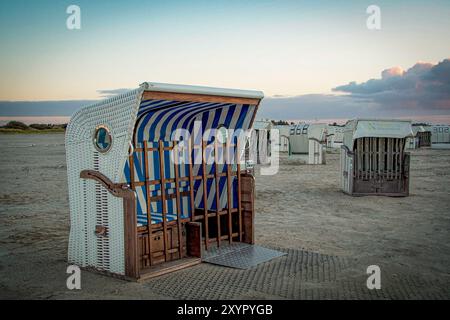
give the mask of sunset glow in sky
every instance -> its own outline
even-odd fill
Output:
[[[320,94],[342,95],[332,89],[352,82],[361,83],[373,78],[381,78],[382,71],[391,68],[392,73],[407,70],[420,61],[436,64],[450,57],[450,1],[375,1],[381,9],[381,30],[368,30],[366,9],[373,1],[189,1],[106,1],[98,0],[62,1],[48,0],[36,1],[17,0],[0,2],[0,101],[90,100],[100,98],[99,90],[134,88],[141,82],[148,81],[263,90],[266,97]],[[81,9],[81,30],[67,30],[66,25],[66,7],[76,3]]]

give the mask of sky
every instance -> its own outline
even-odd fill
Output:
[[[86,1],[2,0],[0,6],[0,117],[29,116],[68,116],[80,105],[103,97],[113,90],[136,87],[144,81],[262,90],[266,95],[259,116],[284,119],[347,118],[355,116],[450,116],[450,100],[448,60],[450,56],[450,1],[264,1],[146,1],[140,0],[120,1],[92,0]],[[81,8],[81,30],[70,30],[66,27],[67,7],[74,4]],[[381,30],[368,30],[366,7],[374,3],[381,9]],[[439,77],[432,78],[437,71]]]

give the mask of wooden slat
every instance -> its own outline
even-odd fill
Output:
[[[397,149],[398,139],[392,139],[393,141],[393,178],[396,179],[397,177]]]
[[[145,147],[143,148],[137,148],[133,151],[138,152],[143,152],[144,150],[152,152],[158,152],[159,150],[159,148]],[[169,147],[164,147],[164,149],[162,150],[168,151],[173,150],[173,146],[167,146]]]
[[[129,158],[130,176],[130,186],[132,190],[135,190],[136,184],[135,186],[134,163],[134,154],[133,152],[130,156],[129,154]]]
[[[365,151],[368,166],[367,169],[367,177],[370,181],[371,177],[371,138],[365,138],[367,143],[367,148],[366,153]]]
[[[378,150],[377,148],[378,156],[378,176],[381,177],[382,177],[382,146],[383,138],[379,138],[378,141]]]
[[[364,149],[365,143],[364,138],[361,138],[361,147],[360,151],[361,163],[361,179],[365,179],[365,164]]]
[[[372,173],[373,167],[372,169],[373,161],[372,145],[373,139],[371,138],[367,138],[368,144],[368,150],[366,154],[367,154],[369,167],[368,168],[369,179],[372,179]]]
[[[377,179],[378,165],[378,152],[377,148],[378,144],[378,138],[373,138],[372,147],[373,166],[372,167],[373,174],[373,178]]]
[[[226,169],[227,177],[226,175],[227,183],[227,202],[228,224],[228,235],[229,243],[232,243],[233,239],[232,234],[232,195],[231,190],[232,186],[231,165],[231,155],[229,139],[227,139],[226,146],[226,157],[225,161]]]
[[[360,151],[361,139],[357,139],[356,142],[355,162],[355,166],[354,170],[356,179],[360,179],[361,164]]]
[[[195,217],[195,221],[205,220],[204,219],[204,214],[199,214],[197,213]],[[219,216],[228,215],[228,208],[227,210],[223,210],[219,212]],[[217,212],[208,212],[208,217],[215,217],[217,216]],[[232,208],[231,213],[237,213],[238,211],[237,209],[233,209]]]
[[[256,116],[257,111],[258,111],[261,100],[259,100],[257,104],[256,103],[255,108],[250,122],[249,127],[250,128],[254,127],[253,126],[254,121]]]
[[[380,138],[374,138],[373,145],[373,158],[374,156],[373,163],[373,170],[374,178],[377,179],[378,177],[378,139]]]
[[[387,149],[386,153],[387,165],[386,163],[387,169],[387,179],[391,179],[391,159],[392,150],[391,152],[392,145],[391,147],[392,143],[391,139],[388,138],[387,141]]]
[[[398,144],[398,139],[393,139],[395,144],[394,157],[394,179],[397,179],[398,177]]]
[[[368,159],[367,154],[368,146],[368,142],[366,138],[363,138],[363,145],[364,143],[363,152],[364,170],[364,179],[368,179]]]
[[[196,149],[201,149],[201,145],[197,145],[193,146],[194,151]],[[211,148],[215,146],[212,144],[210,145],[206,145],[206,148]],[[230,145],[233,147],[235,147],[235,145],[233,144]]]
[[[229,235],[224,235],[220,237],[220,240],[229,240]],[[213,238],[209,240],[209,243],[213,243],[217,242],[217,238]],[[232,237],[236,237],[240,235],[238,233],[234,233],[233,232]]]
[[[181,260],[177,260],[171,261],[167,263],[157,265],[152,268],[147,270],[141,274],[139,281],[142,281],[165,274],[193,266],[202,262],[201,258],[195,258],[188,258]]]
[[[176,202],[177,218],[178,234],[179,256],[180,259],[183,258],[183,249],[182,234],[181,211],[181,207],[180,203],[181,201],[180,196],[180,192],[179,187],[180,189],[179,172],[179,153],[178,145],[177,143],[173,150],[174,154],[174,164],[175,184]]]
[[[143,186],[147,185],[145,181],[138,181],[133,183],[135,187]],[[156,185],[161,184],[161,180],[150,180],[149,183],[151,185]],[[194,176],[193,175],[192,180],[202,180],[204,176],[199,175],[198,176]],[[168,178],[164,180],[167,183],[175,183],[175,179],[171,178]],[[181,182],[189,181],[189,177],[180,177],[179,180]],[[215,178],[215,174],[209,174],[205,176],[209,179]],[[219,173],[219,177],[226,177],[227,173]],[[231,173],[232,176],[236,175],[235,173]]]
[[[399,160],[400,158],[399,165],[399,171],[400,177],[403,177],[403,162],[404,154],[403,150],[405,142],[406,139],[401,139],[400,142],[400,153]]]
[[[236,140],[237,138],[236,144],[237,148],[236,146],[237,172],[237,181],[238,189],[237,193],[238,203],[238,215],[239,237],[239,241],[242,242],[242,215],[241,194],[241,180],[240,159],[240,154],[239,141],[237,137]]]
[[[401,180],[402,174],[402,168],[403,150],[402,152],[403,143],[404,139],[398,139],[399,141],[398,148],[398,179]]]
[[[372,161],[372,168],[371,170],[372,174],[372,178],[376,179],[377,167],[377,149],[376,151],[377,143],[377,138],[371,138],[372,142],[372,149],[371,153]]]
[[[140,269],[139,267],[137,247],[138,247],[137,238],[137,224],[136,203],[136,199],[135,198],[131,199],[124,199],[123,205],[124,209],[124,224],[125,262],[125,275],[135,278],[139,278]],[[134,161],[133,152],[129,157],[130,179],[130,188],[135,191],[134,170]]]
[[[146,188],[147,202],[146,200],[147,216],[147,226],[149,231],[148,242],[147,247],[148,245],[149,259],[149,263],[150,267],[153,263],[152,262],[152,246],[151,225],[151,209],[150,190],[149,179],[150,175],[149,170],[148,153],[144,151],[143,157],[144,155],[145,170]],[[148,141],[144,141],[144,147],[146,150]]]
[[[215,183],[215,187],[216,209],[217,213],[221,212],[220,203],[220,192],[219,179],[218,151],[217,136],[214,140],[214,159],[215,179],[214,177]],[[217,215],[217,244],[218,248],[220,246],[221,234],[220,214],[218,214]]]
[[[395,139],[390,139],[391,141],[391,152],[390,156],[392,164],[391,169],[391,179],[394,179],[395,177],[395,151],[396,153],[395,142],[396,142]]]
[[[165,180],[164,167],[164,151],[163,146],[164,148],[163,142],[161,139],[159,142],[159,163],[160,167],[161,189],[161,194],[162,210],[162,214],[163,222],[162,220],[164,241],[165,261],[169,261],[170,257],[169,258],[168,245],[167,224],[166,217],[167,213],[166,200]]]
[[[152,224],[152,230],[161,230],[163,227],[162,223],[156,223]],[[148,229],[148,227],[146,226],[139,226],[137,229],[139,233],[147,233]],[[167,227],[176,226],[177,222],[176,220],[173,220],[166,223],[166,225]],[[186,219],[181,219],[182,223],[185,223],[190,221],[190,218],[184,218]]]
[[[194,189],[193,168],[193,164],[192,166],[193,160],[193,159],[192,139],[194,139],[192,137],[188,142],[188,151],[189,159],[188,164],[189,170],[188,168],[189,174],[189,178],[188,176],[189,182],[190,201],[191,213],[191,221],[195,221],[195,206]]]
[[[364,138],[362,138],[362,147],[361,151],[363,166],[362,178],[365,179],[368,177],[366,175],[367,171],[366,154],[366,139]]]
[[[396,178],[399,179],[400,177],[400,156],[401,152],[400,149],[401,139],[396,139],[397,141],[397,146],[396,163]]]
[[[380,138],[379,147],[380,156],[379,165],[379,170],[380,176],[384,177],[385,165],[384,158],[385,160],[385,138]]]
[[[356,150],[355,154],[356,160],[355,162],[356,166],[355,170],[356,174],[356,179],[361,179],[361,143],[361,139],[357,139],[356,142]]]
[[[137,223],[136,204],[135,193],[128,191],[131,195],[124,199],[123,203],[124,217],[124,236],[125,258],[125,275],[135,279],[139,278],[140,271],[139,260],[137,236]]]
[[[188,256],[198,257],[201,258],[202,254],[202,242],[201,227],[201,223],[193,222],[188,222],[186,225],[186,251]]]
[[[365,138],[366,142],[366,146],[367,146],[365,153],[367,165],[366,171],[367,173],[367,179],[370,179],[371,172],[370,170],[371,166],[370,161],[370,152],[371,142],[370,138]]]
[[[208,204],[207,186],[206,161],[206,156],[205,147],[206,143],[203,139],[202,142],[202,164],[203,186],[203,192],[204,210],[205,220],[204,218],[205,232],[205,248],[207,251],[209,244],[209,238],[208,215],[208,208],[207,210]]]
[[[367,153],[368,169],[368,178],[369,180],[372,179],[372,143],[372,138],[367,138],[368,145],[368,149],[366,155]]]
[[[396,179],[397,177],[397,155],[398,139],[392,139],[393,141],[393,178]]]
[[[150,198],[150,202],[157,202],[162,200],[161,196],[151,196]],[[165,196],[166,200],[174,199],[176,198],[176,194],[167,194],[167,192]],[[180,192],[180,196],[183,197],[189,196],[189,191],[182,191],[184,192]]]
[[[231,97],[225,96],[212,95],[196,94],[178,93],[174,93],[154,91],[145,91],[143,94],[143,100],[155,99],[158,100],[182,101],[199,102],[211,102],[224,103],[243,104],[258,105],[260,99],[248,98]]]

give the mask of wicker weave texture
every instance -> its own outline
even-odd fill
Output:
[[[100,172],[117,184],[123,177],[123,170],[127,157],[143,89],[139,88],[134,90],[83,108],[73,115],[67,129],[66,136],[66,147],[71,227],[70,231],[68,257],[69,263],[74,263],[84,267],[88,266],[118,274],[124,274],[125,269],[124,256],[124,241],[123,206],[122,199],[114,197],[98,183],[92,180],[83,180],[79,178],[81,170],[95,170]],[[98,125],[105,125],[111,131],[112,143],[110,150],[106,153],[100,153],[94,148],[93,138],[95,130]],[[104,237],[96,237],[95,232],[95,225],[105,226],[109,233]]]

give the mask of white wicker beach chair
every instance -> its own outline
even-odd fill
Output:
[[[351,195],[372,195],[405,196],[409,195],[409,171],[410,155],[405,150],[406,139],[413,136],[411,121],[393,120],[361,119],[347,121],[344,133],[344,140],[341,150],[341,185],[344,192]]]
[[[220,245],[221,241],[253,243],[253,179],[245,171],[240,160],[226,162],[223,157],[239,154],[237,149],[246,142],[244,136],[229,136],[225,142],[208,133],[208,129],[251,129],[260,101],[263,97],[263,92],[153,83],[143,83],[139,88],[83,108],[73,115],[66,131],[66,143],[70,209],[69,263],[128,278],[141,279],[173,270],[200,262],[201,246],[207,249],[211,245]],[[191,135],[183,146],[189,163],[174,162],[175,157],[180,157],[181,142],[174,140],[174,133],[183,128]]]

